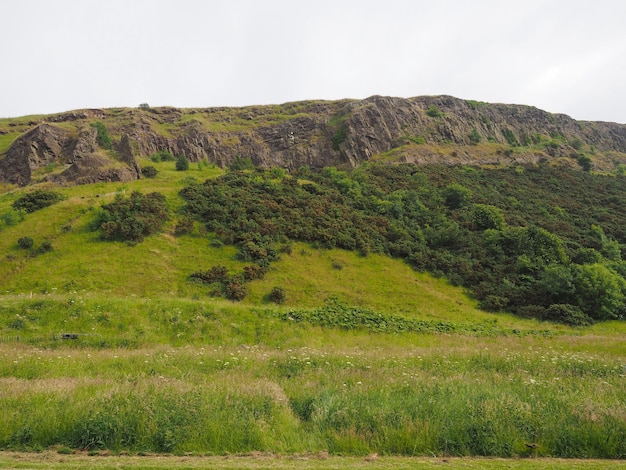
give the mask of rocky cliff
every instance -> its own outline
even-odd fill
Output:
[[[602,122],[581,122],[561,114],[553,114],[528,106],[483,103],[446,96],[431,96],[406,99],[374,96],[364,100],[317,101],[289,103],[281,105],[232,108],[184,109],[168,108],[85,110],[54,115],[16,126],[9,120],[0,121],[0,134],[17,137],[0,158],[0,180],[22,185],[36,180],[37,171],[55,164],[63,168],[52,176],[39,176],[62,183],[83,183],[99,181],[123,181],[140,177],[140,170],[134,155],[146,156],[166,150],[173,155],[185,154],[190,161],[206,160],[223,167],[239,157],[250,158],[254,164],[265,167],[276,166],[292,169],[307,166],[314,168],[328,166],[353,167],[364,161],[378,159],[396,162],[462,164],[494,164],[554,162],[609,171],[626,162],[626,125]],[[107,153],[98,148],[94,129],[89,125],[97,120],[104,124],[115,141],[114,151]]]

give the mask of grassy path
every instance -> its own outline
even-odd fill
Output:
[[[559,459],[510,459],[381,457],[374,455],[367,457],[337,457],[324,454],[281,456],[265,454],[238,456],[213,456],[209,457],[152,455],[148,456],[133,456],[89,455],[85,453],[63,454],[53,451],[39,453],[0,452],[0,469],[74,469],[130,469],[135,470],[146,469],[232,469],[291,469],[306,470],[329,469],[410,469],[417,468],[425,470],[436,469],[553,469],[557,470],[574,469],[626,469],[626,461]]]

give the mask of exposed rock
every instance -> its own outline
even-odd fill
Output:
[[[319,101],[288,103],[282,105],[182,110],[170,107],[142,109],[84,110],[51,116],[46,120],[69,123],[76,131],[70,131],[42,123],[16,140],[0,163],[0,180],[21,184],[29,184],[34,170],[52,162],[73,166],[53,178],[72,182],[116,180],[141,177],[135,155],[147,156],[165,150],[175,156],[183,154],[192,162],[206,160],[225,168],[238,157],[248,157],[258,166],[294,169],[304,166],[319,168],[326,166],[354,167],[360,163],[381,155],[393,162],[464,164],[534,164],[547,161],[576,166],[583,151],[586,159],[591,155],[594,168],[608,170],[626,162],[626,124],[576,121],[566,115],[549,113],[530,106],[482,103],[445,96],[428,96],[405,99],[374,96],[363,100]],[[96,119],[102,121],[113,135],[122,135],[121,141],[115,145],[120,160],[103,162],[109,157],[97,147],[96,132],[90,125]],[[95,166],[88,171],[87,163]]]
[[[10,147],[5,157],[0,160],[0,181],[5,181],[13,184],[24,185],[31,183],[35,170],[51,165],[55,165],[67,168],[59,174],[50,175],[45,179],[60,183],[80,184],[99,181],[129,181],[139,178],[140,169],[132,153],[132,148],[127,136],[120,144],[124,156],[121,163],[101,151],[97,144],[97,130],[89,126],[83,126],[78,131],[78,136],[74,138],[70,131],[48,124],[42,123],[18,138]]]
[[[74,142],[67,131],[47,124],[41,124],[17,139],[8,150],[5,158],[0,161],[0,180],[19,185],[25,185],[30,182],[33,171],[49,164],[67,160],[67,156],[70,152]]]

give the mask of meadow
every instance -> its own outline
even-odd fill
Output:
[[[231,245],[214,244],[212,236],[197,225],[191,233],[178,238],[171,227],[134,246],[118,242],[102,242],[88,226],[99,204],[131,190],[164,192],[173,211],[183,205],[175,194],[191,180],[221,175],[221,169],[203,166],[179,173],[167,162],[155,164],[161,176],[124,185],[106,184],[61,189],[66,199],[44,210],[46,216],[26,215],[18,225],[3,227],[0,248],[4,257],[0,272],[0,450],[0,468],[235,468],[440,468],[444,463],[451,468],[621,468],[626,458],[626,326],[623,321],[608,321],[589,326],[574,327],[479,310],[467,291],[388,256],[317,247],[298,241],[272,265],[264,277],[249,282],[247,299],[237,303],[209,295],[206,286],[189,282],[188,274],[218,263],[236,271],[244,265]],[[31,234],[37,244],[49,239],[55,250],[34,256],[16,246],[18,237]],[[275,285],[285,288],[285,302],[277,306],[266,298]],[[0,197],[0,212],[6,211],[18,195],[9,191]]]

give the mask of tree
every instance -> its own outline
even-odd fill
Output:
[[[444,199],[444,203],[451,209],[458,209],[467,206],[471,200],[472,196],[472,191],[457,183],[454,183],[449,185],[444,189],[443,193]]]
[[[602,264],[596,263],[597,264],[577,265],[574,278],[575,292],[575,296],[579,307],[588,315],[597,320],[604,320],[618,317],[617,313],[624,303],[626,290],[626,280]]]
[[[503,228],[504,224],[504,218],[499,208],[491,205],[481,204],[474,204],[472,214],[472,222],[475,229],[478,230],[494,229],[499,230]]]
[[[189,170],[189,162],[185,155],[181,154],[177,159],[176,162],[176,166],[175,166],[177,171],[185,171]]]

